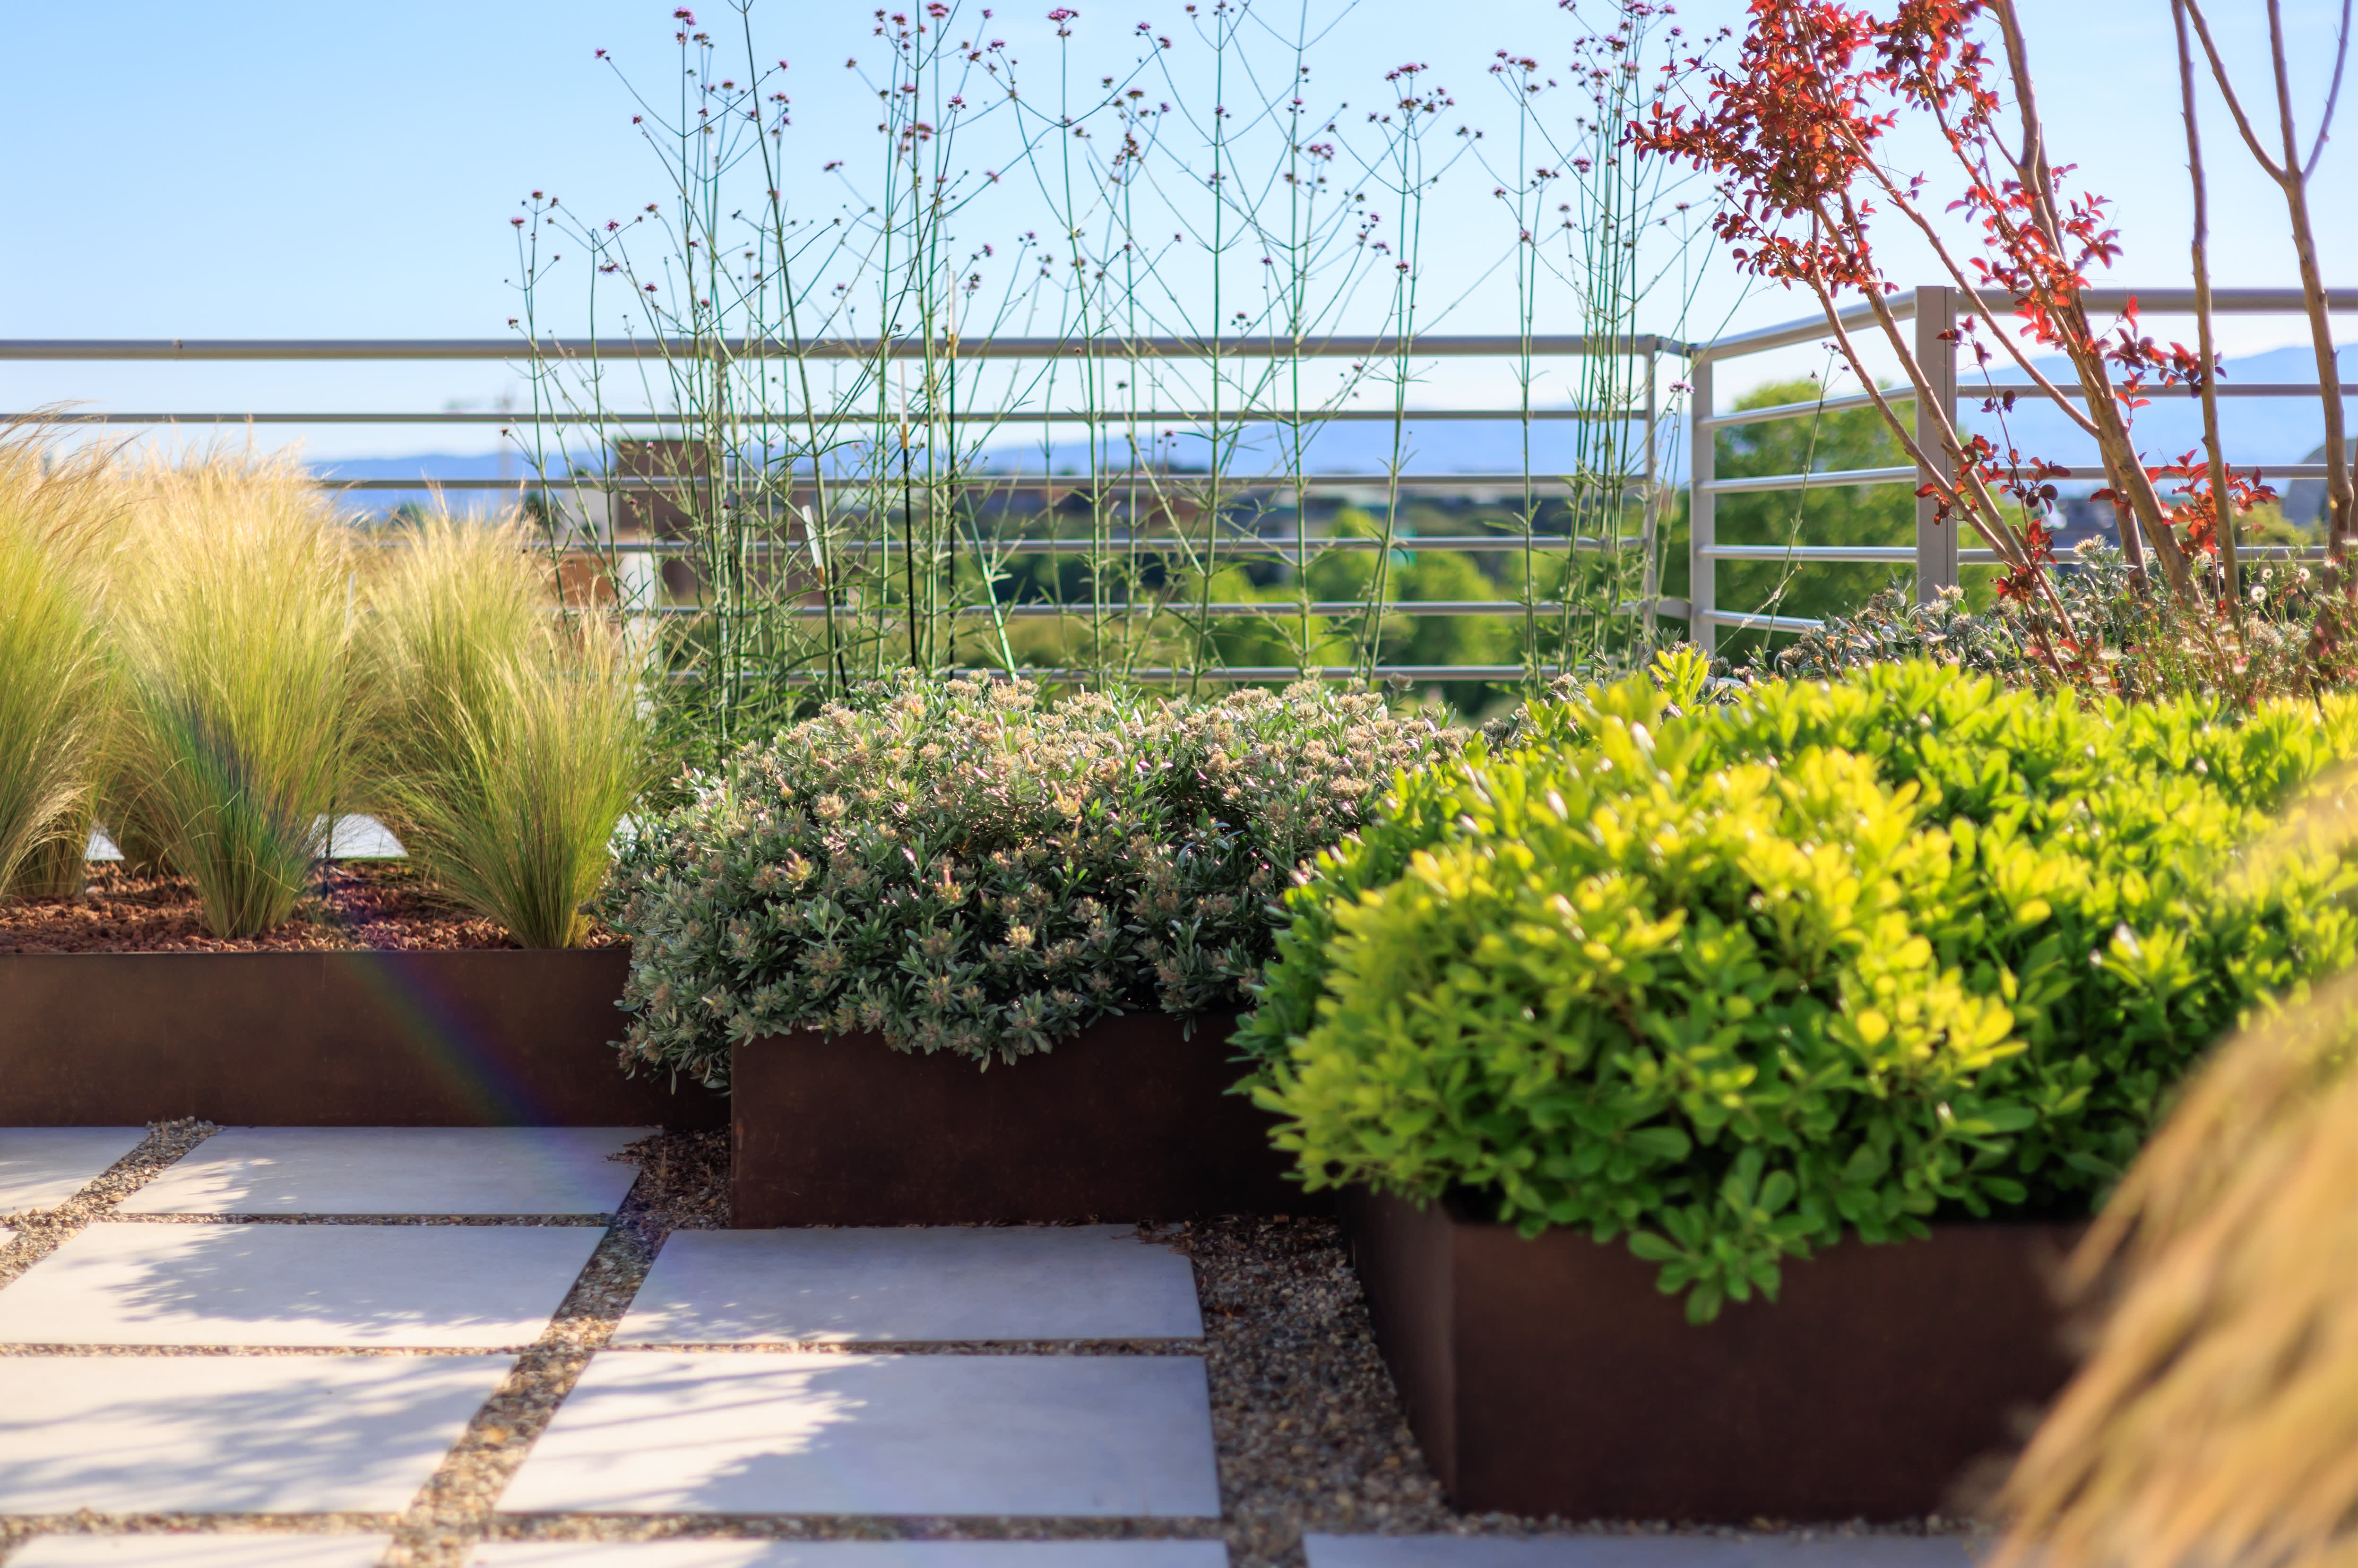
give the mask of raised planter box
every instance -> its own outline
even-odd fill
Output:
[[[614,1049],[628,952],[500,950],[0,955],[0,1125],[118,1125],[191,1116],[230,1125],[666,1126],[715,1129],[726,1123],[726,1100],[698,1086],[622,1076]]]
[[[1928,1241],[1873,1247],[1847,1242],[1784,1270],[1778,1303],[1730,1303],[1713,1325],[1689,1325],[1680,1299],[1656,1290],[1656,1267],[1568,1230],[1523,1240],[1513,1228],[1355,1191],[1343,1201],[1346,1224],[1383,1352],[1424,1452],[1458,1509],[1568,1518],[1730,1521],[1908,1519],[1957,1508],[1960,1488],[2025,1435],[2022,1418],[2056,1394],[2071,1370],[2049,1282],[2079,1229],[2066,1225],[1996,1224],[1937,1227]]]
[[[739,1044],[731,1054],[732,1214],[739,1227],[1172,1219],[1227,1213],[1301,1213],[1325,1206],[1283,1178],[1292,1162],[1269,1147],[1270,1117],[1227,1089],[1245,1074],[1226,1044],[1233,1020],[1200,1020],[1191,1039],[1166,1015],[1133,1014],[1102,1022],[1049,1053],[983,1070],[963,1057],[896,1053],[878,1036],[800,1034]]]

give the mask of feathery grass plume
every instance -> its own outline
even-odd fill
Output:
[[[72,897],[85,891],[88,883],[88,848],[90,832],[95,825],[95,815],[82,804],[57,817],[52,832],[23,860],[6,888],[6,896],[21,898]]]
[[[2358,977],[2345,977],[2305,1006],[2255,1026],[2221,1053],[2147,1148],[2073,1261],[2080,1289],[2115,1280],[2122,1289],[2088,1362],[2019,1461],[2004,1497],[2014,1523],[1996,1568],[2035,1563],[2041,1568],[2318,1568],[2358,1563]]]
[[[436,515],[421,522],[402,548],[389,551],[371,584],[368,666],[380,717],[369,752],[370,800],[427,875],[454,897],[498,922],[526,947],[579,946],[589,930],[584,906],[605,880],[616,824],[651,777],[648,724],[641,699],[642,648],[616,622],[597,611],[557,614],[547,562],[520,521],[492,524]]]
[[[25,895],[79,892],[113,676],[98,597],[102,557],[117,497],[112,480],[110,450],[99,446],[60,452],[49,429],[31,421],[0,429],[0,892]]]
[[[255,454],[212,454],[173,465],[156,460],[137,478],[134,548],[124,553],[116,612],[125,669],[125,697],[106,795],[109,821],[133,842],[152,846],[197,885],[208,929],[221,936],[249,935],[284,922],[300,898],[321,846],[326,819],[348,786],[354,740],[362,727],[351,655],[353,555],[351,536],[320,491],[291,461]]]

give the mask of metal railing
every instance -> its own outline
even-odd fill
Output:
[[[964,360],[1196,362],[1278,358],[1368,361],[1396,357],[1403,346],[1390,336],[1332,335],[1311,339],[1152,337],[1134,340],[1003,337],[949,344],[868,339],[813,341],[541,340],[0,340],[0,362],[594,362],[802,357],[855,363],[950,354]],[[1551,424],[1606,419],[1642,424],[1643,470],[1620,476],[1619,492],[1669,493],[1660,478],[1661,359],[1684,357],[1690,345],[1654,334],[1595,344],[1579,334],[1420,336],[1407,346],[1412,359],[1537,362],[1607,351],[1642,364],[1643,405],[1622,409],[1420,406],[1406,411],[1408,425],[1474,422]],[[236,426],[435,427],[598,426],[601,437],[687,429],[693,418],[659,410],[281,410],[67,411],[42,415],[56,423],[111,427]],[[1310,495],[1360,497],[1386,491],[1484,500],[1551,499],[1613,481],[1536,471],[1269,473],[1238,470],[1219,476],[1222,496],[1303,504]],[[1392,408],[1100,409],[1047,406],[987,409],[962,416],[968,425],[1282,426],[1393,422]],[[1309,554],[1378,550],[1550,554],[1654,549],[1650,506],[1646,535],[1466,534],[1365,538],[1320,534],[1309,539]],[[330,488],[355,492],[572,493],[664,492],[682,482],[676,476],[603,473],[497,478],[427,476],[323,480]],[[1406,618],[1561,616],[1567,606],[1553,600],[1415,600],[1386,596],[1382,614]],[[1039,492],[1045,503],[1092,482],[1087,476],[983,468],[953,476],[953,484],[1011,493]],[[990,612],[1025,619],[1137,612],[1143,605],[1050,601],[954,608],[954,617]],[[1219,538],[1222,557],[1303,567],[1295,540],[1241,533]],[[1521,665],[1445,665],[1377,664],[1377,676],[1514,680],[1527,673]],[[1084,555],[1105,547],[1102,541],[1037,535],[993,539],[1007,557]],[[1264,681],[1319,669],[1240,665],[1215,670],[1131,670],[1133,677]],[[1217,620],[1282,618],[1303,612],[1299,602],[1187,602],[1185,613]],[[607,539],[596,548],[618,556],[692,554],[687,541]],[[836,409],[795,414],[787,425],[876,426],[876,414]],[[1650,566],[1640,592],[1614,611],[1651,620],[1657,600]],[[831,542],[829,550],[871,556],[898,547],[896,540],[859,538]],[[1357,601],[1313,601],[1306,613],[1328,618],[1364,614],[1370,606]],[[1137,474],[1119,468],[1097,476],[1110,491],[1136,484]],[[1178,542],[1123,535],[1114,542],[1124,551]],[[825,617],[828,605],[787,606],[791,617]]]
[[[1906,483],[1920,489],[1937,477],[1915,465],[1727,479],[1717,476],[1717,430],[1872,407],[1875,399],[1865,392],[1815,401],[1724,411],[1714,405],[1714,370],[1722,363],[1823,340],[1829,330],[1822,316],[1695,344],[1690,362],[1689,523],[1690,600],[1684,606],[1663,601],[1662,615],[1685,614],[1697,642],[1710,648],[1722,629],[1801,632],[1821,628],[1821,620],[1724,608],[1717,600],[1716,566],[1720,561],[1747,561],[1913,564],[1917,599],[1925,602],[1958,582],[1961,566],[1994,564],[1996,551],[1961,546],[1955,525],[1940,520],[1936,498],[1918,496],[1913,546],[1728,545],[1717,539],[1717,498],[1724,495]],[[1894,318],[1913,324],[1913,352],[1953,425],[1961,396],[2046,396],[2037,384],[2011,378],[1960,389],[1957,327],[1965,304],[1963,290],[1928,286],[1888,302]],[[2191,289],[2102,289],[2082,294],[2091,314],[2109,317],[2135,304],[2146,315],[2191,314],[2196,301]],[[2212,309],[2219,314],[2303,314],[2305,300],[2299,289],[2220,289],[2212,293]],[[2233,384],[2222,381],[2216,391],[2228,397],[2318,396],[2320,383]],[[2253,558],[2320,557],[2324,546],[2244,546],[2242,553]],[[1939,422],[1920,407],[1913,433],[1921,450],[1937,453]],[[2276,464],[2266,467],[2268,476],[2286,479],[2322,478],[2322,464]],[[2358,290],[2329,290],[2328,308],[2336,312],[2358,311]],[[1873,324],[1873,312],[1864,304],[1842,313],[1845,328]],[[1919,402],[1914,389],[1900,386],[1881,395],[1893,404]],[[2189,395],[2187,387],[2148,387],[2143,396]],[[2083,396],[2076,384],[2057,384],[2067,397]],[[2358,384],[2343,384],[2343,394],[2358,393]]]
[[[1992,564],[1996,552],[1963,546],[1930,496],[1917,499],[1915,541],[1908,546],[1722,543],[1716,530],[1719,497],[1844,486],[1926,485],[1934,476],[1911,465],[1722,479],[1717,472],[1717,431],[1872,407],[1866,393],[1747,409],[1720,409],[1714,391],[1720,366],[1825,338],[1823,316],[1694,343],[1652,334],[1595,345],[1580,335],[1421,337],[1409,345],[1413,358],[1531,361],[1611,351],[1643,361],[1643,409],[1414,407],[1408,422],[1643,420],[1643,470],[1621,476],[1625,490],[1668,491],[1660,462],[1670,452],[1658,391],[1662,359],[1685,360],[1690,597],[1660,598],[1650,564],[1641,593],[1612,612],[1682,621],[1707,648],[1723,630],[1809,631],[1819,620],[1723,607],[1716,590],[1720,561],[1910,565],[1920,600],[1958,583],[1961,567]],[[511,340],[0,340],[0,362],[517,362],[535,349]],[[1397,354],[1401,345],[1383,336],[1333,336],[1297,343],[1260,338],[1099,340],[998,338],[947,346],[960,359],[1047,361],[1087,357],[1180,362],[1285,357],[1368,360]],[[691,421],[660,412],[449,411],[64,412],[59,422],[116,427],[253,425],[510,427],[535,421],[660,432]],[[1428,495],[1564,494],[1586,481],[1548,473],[1373,472],[1223,476],[1232,493],[1311,495],[1390,486]],[[2036,384],[2011,379],[1960,388],[1957,354],[1961,290],[1927,286],[1889,302],[1893,316],[1912,325],[1914,353],[1953,423],[1961,396],[2046,395]],[[507,480],[423,477],[330,481],[352,492],[628,491],[676,481],[633,475]],[[803,343],[737,341],[723,345],[731,358],[804,357],[849,362],[916,359],[946,347],[914,341],[844,340]],[[1213,417],[1201,409],[1097,410],[1047,406],[1010,408],[973,416],[989,423],[1082,425],[1131,420],[1200,425]],[[673,360],[716,346],[664,340],[540,343],[546,360]],[[1383,613],[1406,617],[1561,614],[1563,605],[1513,600],[1385,602]],[[2093,314],[2117,314],[2134,299],[2147,316],[2190,313],[2192,291],[2102,289],[2082,296]],[[1220,415],[1234,424],[1390,422],[1391,409],[1246,410]],[[2300,314],[2303,297],[2295,289],[2215,289],[2212,308],[2223,314]],[[1520,534],[1395,537],[1393,550],[1509,552],[1527,547]],[[983,470],[959,482],[1012,490],[1073,491],[1085,476]],[[1522,665],[1389,665],[1376,672],[1415,678],[1520,679]],[[1654,547],[1654,539],[1535,535],[1527,546],[1546,553]],[[1069,556],[1103,547],[1092,540],[1042,536],[1007,541],[1014,552]],[[2312,383],[2219,384],[2224,397],[2317,396]],[[1299,567],[1288,540],[1244,535],[1223,546]],[[1189,608],[1219,618],[1292,613],[1297,605],[1223,602]],[[1084,615],[1137,607],[1044,602],[1015,608],[1023,616]],[[1315,550],[1380,550],[1385,541],[1325,535],[1314,539]],[[1217,679],[1282,679],[1292,667],[1240,666],[1217,672]],[[837,412],[795,416],[795,423],[873,424],[874,415]],[[2256,559],[2320,555],[2323,547],[2244,546]],[[2285,480],[2323,477],[2320,464],[2274,464],[2266,473]],[[688,546],[628,540],[611,546],[622,553],[667,554]],[[1358,602],[1314,602],[1309,612],[1327,616],[1364,612]],[[2334,312],[2358,311],[2358,291],[2331,290],[2327,299]],[[1938,449],[1930,409],[1917,415],[1919,444]],[[851,540],[834,546],[856,553],[886,548],[885,540]],[[1864,305],[1843,313],[1846,327],[1873,322]],[[1911,388],[1884,393],[1890,403],[1916,403]],[[2147,388],[2147,396],[2185,395],[2181,388]]]

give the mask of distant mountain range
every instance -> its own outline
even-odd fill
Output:
[[[2260,465],[2299,463],[2322,445],[2322,410],[2313,395],[2300,397],[2269,398],[2226,396],[2220,399],[2222,436],[2230,461]],[[2133,431],[2148,462],[2172,461],[2201,446],[2201,414],[2197,399],[2174,395],[2156,397],[2134,415]],[[2023,401],[2004,423],[2015,447],[2067,463],[2093,461],[2093,446],[2053,406]],[[2227,361],[2223,364],[2223,387],[2316,383],[2314,351],[2304,343]],[[1997,438],[1997,420],[1972,411],[1977,400],[1969,383],[1960,386],[1970,426]],[[2340,377],[2344,384],[2358,380],[2358,345],[2340,351]],[[2036,362],[2043,373],[2060,381],[2071,374],[2061,358]],[[2009,363],[1991,366],[1991,380],[2017,381],[2020,375]]]

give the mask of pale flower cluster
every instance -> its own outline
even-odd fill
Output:
[[[732,1043],[803,1030],[877,1034],[896,1047],[1013,1062],[1114,1012],[1156,1010],[1184,1017],[1242,1007],[1271,949],[1276,901],[1303,860],[1357,829],[1395,773],[1455,748],[1453,737],[1425,718],[1391,714],[1380,697],[1304,683],[1281,694],[1248,688],[1204,702],[1092,693],[1046,702],[1029,683],[909,677],[825,710],[700,781],[692,802],[650,825],[621,860],[602,913],[633,941],[625,1060],[723,1086]]]

